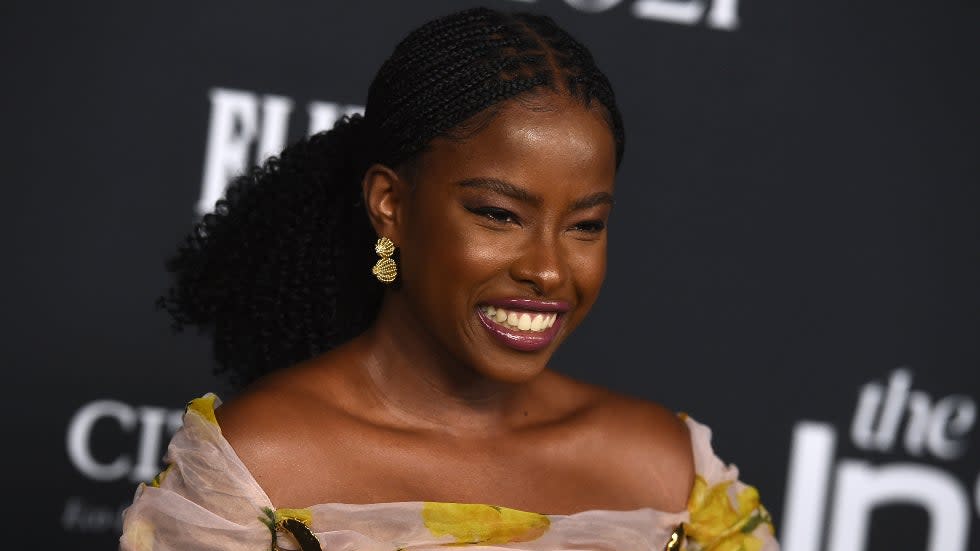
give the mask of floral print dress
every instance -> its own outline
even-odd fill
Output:
[[[653,551],[779,551],[769,515],[760,503],[756,489],[738,481],[738,469],[716,458],[710,444],[710,429],[688,417],[682,416],[690,430],[695,460],[696,479],[686,511],[670,513],[647,508],[628,511],[591,510],[567,515],[546,515],[491,505],[432,502],[411,502],[364,504],[321,504],[302,509],[276,509],[222,435],[213,411],[221,403],[215,395],[209,394],[188,403],[182,428],[175,434],[168,448],[167,468],[150,483],[138,486],[133,504],[125,511],[120,551],[251,551],[282,550],[371,551],[432,550],[463,545],[480,550],[502,549],[536,551],[566,550]]]

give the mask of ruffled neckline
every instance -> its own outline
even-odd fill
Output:
[[[690,432],[696,475],[687,511],[667,512],[648,507],[629,510],[590,509],[566,514],[542,514],[488,504],[414,501],[371,503],[322,503],[299,509],[277,508],[221,433],[214,411],[221,401],[212,393],[188,403],[183,425],[168,444],[168,466],[152,483],[138,487],[133,505],[125,511],[121,551],[202,547],[240,551],[268,548],[295,549],[284,532],[291,534],[302,549],[357,549],[363,551],[430,551],[463,544],[484,549],[542,551],[581,549],[651,550],[672,549],[688,540],[690,549],[718,548],[716,544],[770,551],[778,551],[769,515],[758,500],[758,491],[738,480],[738,469],[715,456],[710,444],[711,429],[681,415]]]

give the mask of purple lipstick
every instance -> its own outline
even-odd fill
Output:
[[[559,330],[565,314],[570,308],[567,302],[512,298],[489,301],[479,306],[477,312],[480,321],[494,339],[507,347],[521,351],[529,352],[539,350],[548,346],[553,341]]]

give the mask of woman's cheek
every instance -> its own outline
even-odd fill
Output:
[[[571,267],[573,276],[577,281],[582,292],[593,296],[597,295],[605,277],[607,260],[606,251],[607,251],[605,238],[600,242],[585,244],[578,247],[572,257]]]
[[[494,272],[505,268],[514,248],[520,245],[516,244],[517,238],[512,232],[492,232],[479,227],[479,231],[471,231],[460,235],[461,239],[458,245],[457,254],[470,268],[483,272]]]

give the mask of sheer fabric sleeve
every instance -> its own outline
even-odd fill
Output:
[[[755,488],[739,480],[739,471],[735,465],[727,464],[716,456],[711,445],[711,429],[682,414],[691,434],[696,476],[688,504],[689,520],[683,524],[685,544],[680,548],[689,551],[779,551],[779,544],[775,538],[771,517],[760,501],[759,493]]]
[[[214,407],[220,403],[215,395],[210,394],[189,403],[183,418],[183,425],[169,443],[166,459],[167,468],[150,483],[142,484],[137,488],[133,504],[124,511],[123,531],[120,541],[120,551],[226,551],[270,549],[270,542],[274,540],[267,521],[271,503],[223,438],[214,416]]]

